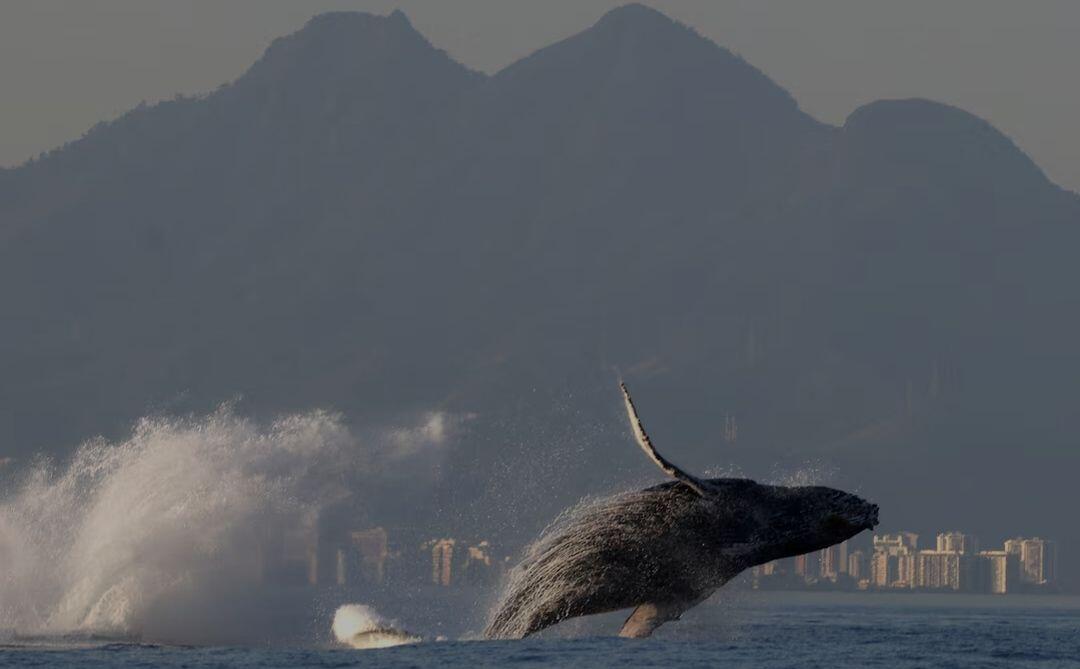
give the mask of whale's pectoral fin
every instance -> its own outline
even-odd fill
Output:
[[[645,638],[651,635],[653,631],[666,622],[679,619],[683,613],[707,598],[707,594],[702,597],[658,603],[649,602],[639,605],[626,620],[619,633],[619,637],[630,638]]]
[[[704,496],[707,483],[684,471],[663,457],[654,447],[639,418],[634,404],[625,384],[620,381],[620,388],[622,392],[628,417],[636,439],[639,445],[660,469],[670,476],[682,482],[699,495]]]

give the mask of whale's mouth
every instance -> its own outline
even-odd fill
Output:
[[[878,517],[879,507],[875,504],[866,504],[863,508],[848,514],[839,514],[831,516],[826,520],[827,524],[835,528],[846,528],[851,531],[873,530],[879,523]]]
[[[879,524],[878,517],[879,507],[875,504],[865,503],[849,511],[831,514],[825,518],[824,527],[827,531],[840,532],[846,532],[854,534],[864,530],[871,530]]]
[[[879,511],[879,507],[875,504],[871,504],[866,515],[866,518],[863,524],[863,529],[873,530],[879,523],[878,515]]]

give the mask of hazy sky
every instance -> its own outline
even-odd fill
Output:
[[[982,116],[1008,134],[1060,184],[1080,192],[1080,75],[1080,3],[1075,0],[814,0],[677,0],[648,2],[740,54],[793,93],[805,110],[822,120],[838,124],[858,105],[875,99],[920,96],[954,104]],[[536,49],[585,28],[618,2],[601,0],[0,0],[0,164],[11,165],[79,135],[99,120],[110,119],[141,102],[208,90],[241,74],[275,37],[297,30],[311,14],[332,9],[355,9],[386,13],[400,6],[431,41],[468,66],[491,72]]]

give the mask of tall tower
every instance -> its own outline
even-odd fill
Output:
[[[856,581],[859,581],[867,577],[866,560],[865,554],[861,550],[857,550],[850,553],[848,557],[848,565],[847,570],[850,577]]]
[[[1019,538],[1007,540],[1005,544],[1005,552],[1018,557],[1021,572],[1020,576],[1022,582],[1033,585],[1046,585],[1054,583],[1057,577],[1056,569],[1057,557],[1057,549],[1056,542],[1037,538]]]
[[[453,582],[453,573],[452,569],[455,543],[454,539],[441,539],[430,542],[432,554],[432,583],[446,587],[450,586]]]
[[[937,551],[942,552],[956,553],[966,555],[973,555],[978,552],[978,542],[976,537],[956,531],[942,533],[937,535]]]
[[[836,582],[840,575],[847,572],[848,552],[848,544],[845,542],[825,548],[820,553],[820,577]]]
[[[871,581],[877,587],[902,588],[916,587],[917,579],[917,561],[918,535],[910,532],[903,532],[893,535],[874,535],[873,540],[874,552],[871,563],[872,574]]]

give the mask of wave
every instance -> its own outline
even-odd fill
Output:
[[[0,628],[27,634],[60,635],[73,633],[166,635],[180,641],[196,638],[218,611],[264,589],[274,551],[267,550],[299,532],[314,532],[320,509],[347,496],[346,473],[364,468],[366,454],[335,414],[319,411],[285,417],[264,428],[224,407],[208,417],[183,419],[141,419],[128,440],[114,442],[98,439],[83,444],[65,466],[42,460],[29,468],[0,505]],[[218,616],[212,636],[219,639],[240,635],[247,623],[243,615]]]

